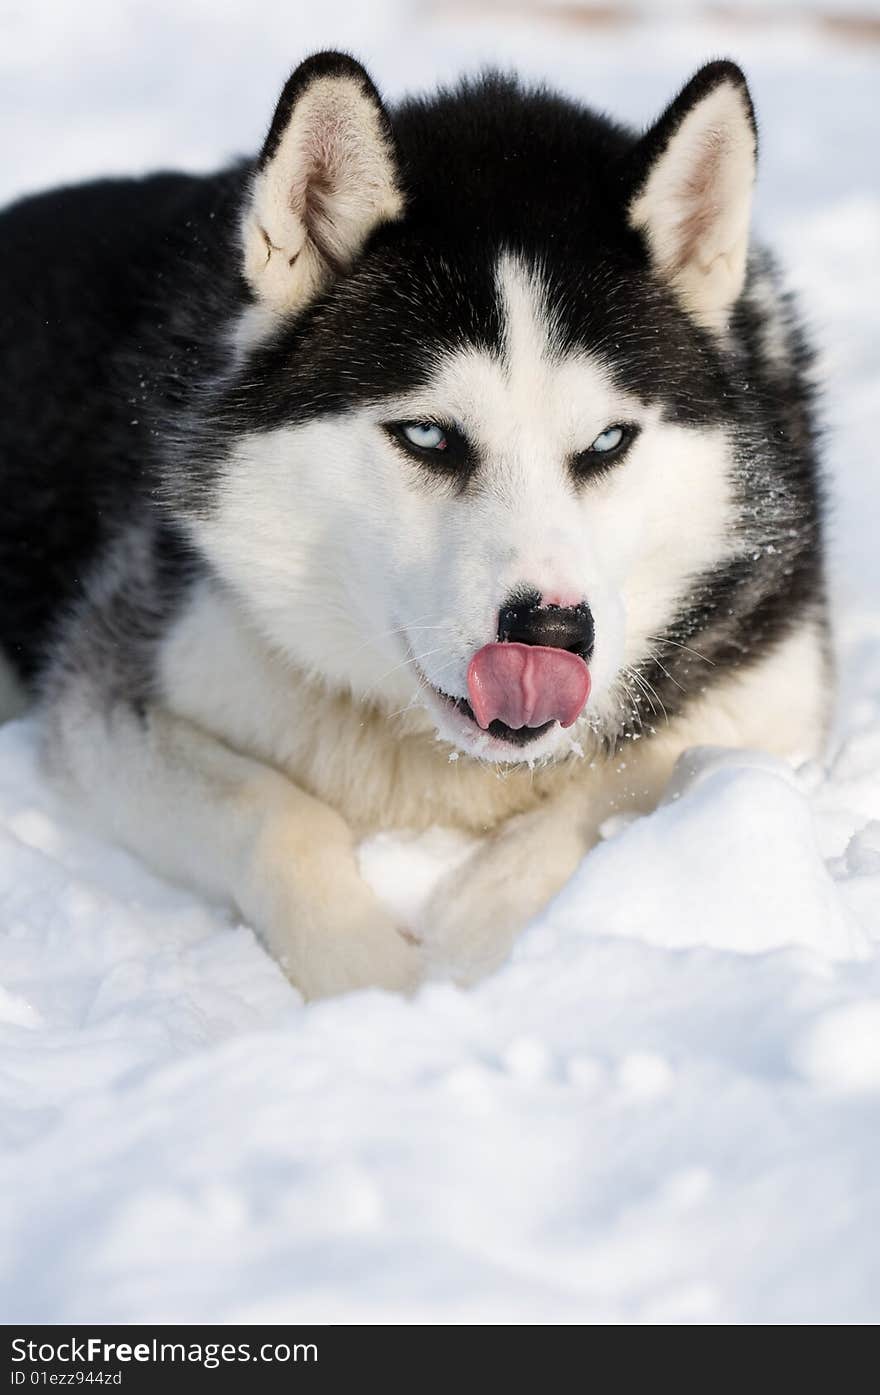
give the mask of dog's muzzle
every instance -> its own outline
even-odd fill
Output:
[[[588,701],[591,685],[588,661],[594,645],[594,628],[591,612],[586,604],[569,607],[540,604],[538,598],[517,601],[501,608],[498,623],[498,641],[483,646],[471,659],[467,674],[468,700],[458,699],[455,704],[483,730],[513,744],[526,745],[557,722],[566,729],[574,724]]]

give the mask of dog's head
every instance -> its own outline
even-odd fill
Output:
[[[563,754],[586,727],[613,728],[633,705],[633,678],[698,578],[721,561],[733,502],[726,398],[727,326],[744,284],[756,136],[746,81],[730,62],[704,67],[641,140],[562,99],[493,76],[388,114],[366,72],[350,58],[326,53],[308,60],[288,81],[248,188],[241,226],[242,268],[252,300],[235,329],[235,365],[217,409],[238,424],[212,508],[198,526],[202,541],[273,643],[301,667],[394,711],[421,703],[440,735],[467,754],[505,762]]]

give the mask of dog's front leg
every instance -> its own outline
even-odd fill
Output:
[[[463,985],[475,982],[503,962],[520,932],[565,884],[596,839],[596,819],[590,817],[585,794],[581,788],[506,823],[460,867],[443,879],[432,895],[417,930],[427,971],[432,976],[450,976]]]
[[[408,989],[416,984],[419,969],[416,952],[358,874],[351,831],[335,811],[303,791],[277,771],[231,749],[200,729],[153,704],[140,708],[75,679],[54,693],[43,714],[49,767],[98,826],[169,877],[236,905],[307,998],[368,986]]]

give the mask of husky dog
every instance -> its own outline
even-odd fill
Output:
[[[48,767],[87,817],[164,873],[237,906],[307,997],[371,985],[408,989],[430,973],[472,980],[504,959],[518,930],[562,887],[612,812],[652,808],[682,750],[696,744],[756,746],[793,758],[818,752],[829,690],[818,469],[808,351],[768,255],[748,247],[757,132],[746,80],[730,61],[704,66],[642,137],[573,102],[494,73],[389,110],[360,64],[336,52],[307,59],[285,85],[259,158],[212,176],[105,181],[25,199],[0,218],[0,479],[0,629],[8,703],[15,683],[36,699]],[[421,830],[436,823],[481,835],[476,852],[436,889],[419,924],[400,924],[359,876],[357,842],[380,829]]]

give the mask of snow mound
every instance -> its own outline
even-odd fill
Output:
[[[630,936],[666,948],[702,946],[754,954],[788,946],[804,946],[828,957],[843,960],[869,955],[869,940],[841,903],[819,851],[811,809],[786,767],[759,756],[751,765],[741,753],[696,761],[690,752],[660,807],[652,817],[634,820],[597,848],[548,910],[543,920],[556,932]]]

